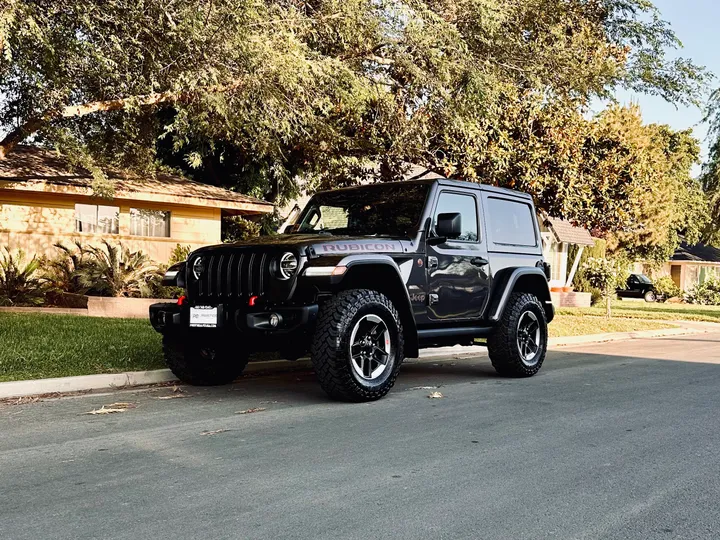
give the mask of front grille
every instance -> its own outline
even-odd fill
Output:
[[[246,299],[251,296],[261,296],[266,292],[266,288],[272,279],[270,267],[271,256],[267,253],[261,253],[250,251],[227,251],[204,253],[205,269],[198,280],[191,274],[195,258],[189,261],[188,267],[190,272],[188,291],[190,298],[200,301],[221,301],[237,299]]]

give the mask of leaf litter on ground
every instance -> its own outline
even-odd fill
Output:
[[[122,402],[118,402],[108,405],[104,405],[98,409],[92,410],[84,414],[93,415],[110,414],[117,413],[126,412],[127,410],[136,408],[136,405],[134,403]]]
[[[240,411],[238,411],[234,414],[248,414],[260,412],[264,411],[267,409],[264,407],[255,407],[257,408],[252,408]]]
[[[440,392],[433,392],[427,396],[429,397],[427,398],[436,399],[444,398],[444,395]]]
[[[223,428],[221,429],[213,430],[209,430],[201,432],[201,435],[210,436],[230,431],[229,429]]]
[[[192,397],[187,395],[183,389],[176,385],[171,388],[172,394],[163,396],[157,396],[156,399],[161,400],[165,400],[183,398]]]

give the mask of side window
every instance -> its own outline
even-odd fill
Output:
[[[529,247],[535,247],[537,242],[534,219],[530,205],[525,203],[492,197],[488,197],[488,205],[489,223],[493,244]]]
[[[437,215],[445,213],[454,213],[456,212],[461,214],[461,220],[462,234],[455,240],[474,242],[478,241],[478,227],[477,206],[476,199],[472,196],[446,192],[441,192],[433,218],[433,230],[436,226],[437,222]]]

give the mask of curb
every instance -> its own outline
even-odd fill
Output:
[[[48,394],[65,393],[124,388],[172,382],[178,380],[167,368],[159,370],[78,376],[6,382],[0,382],[0,399],[16,398]],[[687,327],[619,333],[610,333],[550,338],[548,345],[552,348],[585,344],[637,339],[643,339],[703,333],[720,327],[720,325],[707,326],[703,328],[693,328]],[[311,367],[310,359],[300,359],[293,362],[285,360],[274,360],[249,363],[244,372],[245,375],[270,373]],[[473,356],[480,354],[487,354],[487,349],[482,346],[454,346],[426,350],[421,352],[420,360],[427,358]]]

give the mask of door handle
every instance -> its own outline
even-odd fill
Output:
[[[470,260],[471,264],[475,265],[476,266],[484,266],[488,264],[488,260],[485,259],[481,257],[476,257]]]
[[[428,259],[428,268],[430,269],[434,269],[438,267],[438,261],[437,257],[433,256],[429,256]]]

